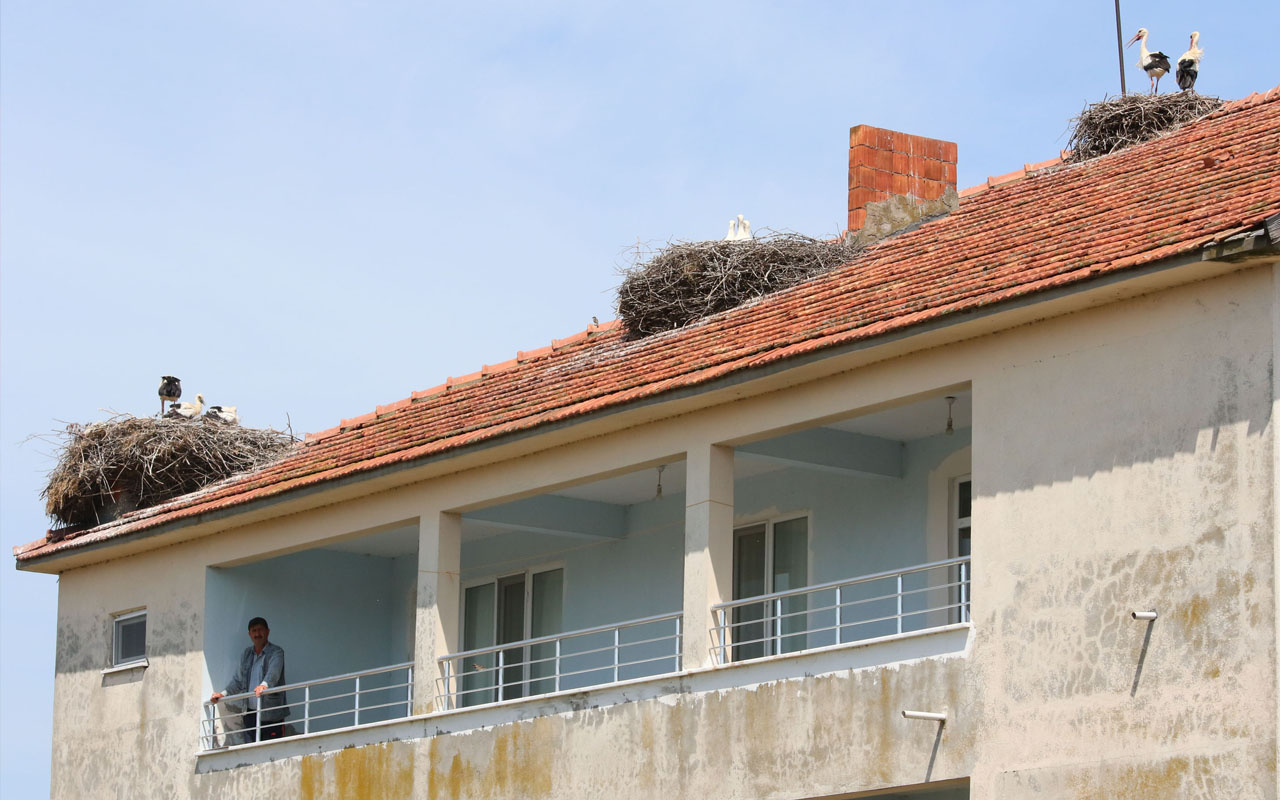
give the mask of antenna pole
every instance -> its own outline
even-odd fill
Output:
[[[1122,41],[1123,38],[1122,31],[1120,5],[1120,0],[1115,0],[1116,29],[1118,58],[1119,64],[1121,92],[1122,97],[1127,94],[1125,81],[1123,48]]]

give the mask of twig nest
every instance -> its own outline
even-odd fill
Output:
[[[58,462],[42,495],[46,500],[46,512],[57,522],[68,527],[92,526],[106,522],[132,510],[156,505],[275,460],[295,443],[294,437],[282,431],[241,427],[210,418],[184,419],[120,416],[85,426],[73,423],[52,437],[60,449]]]
[[[1196,94],[1193,90],[1157,95],[1131,94],[1088,105],[1072,122],[1072,130],[1068,146],[1071,152],[1068,161],[1082,161],[1111,153],[1133,145],[1153,139],[1202,117],[1220,108],[1224,102],[1220,98]]]
[[[760,237],[743,241],[673,242],[653,254],[638,252],[635,264],[623,271],[623,281],[618,290],[617,312],[630,338],[639,338],[679,327],[797,283],[850,261],[861,248],[840,241],[823,241],[797,234],[772,232]]]

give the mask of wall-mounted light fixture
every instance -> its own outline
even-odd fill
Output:
[[[944,724],[947,719],[947,714],[944,712],[931,712],[911,710],[903,710],[901,713],[904,718],[911,719],[918,719],[939,722]]]
[[[955,431],[954,429],[953,416],[953,406],[957,398],[954,396],[946,396],[945,399],[947,401],[948,407],[946,426],[944,433],[947,435],[953,435]]]
[[[1145,621],[1155,621],[1158,617],[1158,612],[1155,610],[1134,610],[1130,613],[1134,620]]]

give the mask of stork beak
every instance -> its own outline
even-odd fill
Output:
[[[1135,34],[1131,39],[1126,42],[1126,47],[1130,46],[1134,43],[1139,40],[1141,34]]]

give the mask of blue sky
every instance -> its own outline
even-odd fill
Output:
[[[4,549],[41,537],[47,526],[38,494],[52,462],[48,447],[25,437],[115,412],[153,413],[158,375],[178,374],[188,394],[240,407],[245,424],[311,431],[583,329],[593,317],[612,319],[617,270],[636,241],[719,238],[732,215],[743,212],[756,226],[833,236],[845,219],[848,127],[866,123],[958,142],[961,188],[1056,154],[1066,143],[1067,121],[1086,104],[1118,90],[1112,2],[814,2],[274,3],[68,2],[5,0],[0,13],[0,528]],[[12,798],[48,794],[57,578],[16,572],[10,563],[0,573],[0,792]],[[1271,32],[1280,27],[1280,5],[1255,2],[1127,2],[1124,36],[1145,25],[1156,47],[1176,57],[1195,28],[1207,53],[1198,89],[1232,99],[1280,83]],[[1125,54],[1130,88],[1147,85],[1132,49]]]

